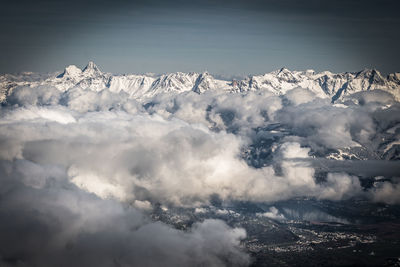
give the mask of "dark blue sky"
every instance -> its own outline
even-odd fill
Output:
[[[372,1],[339,0],[333,1],[302,0],[184,1],[139,1],[107,0],[57,1],[53,0],[23,1],[5,0],[0,11],[0,28],[2,37],[0,43],[0,73],[27,71],[45,72],[63,69],[65,65],[74,64],[82,67],[91,59],[103,70],[115,73],[131,73],[189,71],[207,71],[225,76],[264,73],[283,67],[300,70],[308,69],[329,70],[336,72],[359,70],[365,68],[376,68],[385,73],[400,71],[400,30],[399,1],[390,0]]]

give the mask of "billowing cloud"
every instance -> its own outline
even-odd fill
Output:
[[[0,224],[1,263],[6,265],[61,266],[178,266],[210,266],[233,265],[241,266],[249,264],[249,258],[239,247],[239,241],[247,236],[243,229],[228,227],[224,222],[217,220],[207,220],[194,224],[190,230],[186,232],[174,229],[160,222],[153,222],[144,214],[127,204],[110,199],[103,199],[77,187],[69,181],[65,168],[61,166],[35,163],[24,159],[17,159],[13,161],[0,160],[1,183]]]
[[[370,191],[371,196],[373,201],[377,202],[381,202],[389,204],[400,204],[400,184],[398,180],[394,183],[393,183],[386,181],[380,181],[376,182],[374,187]]]
[[[275,207],[271,207],[269,210],[269,211],[262,213],[257,213],[255,214],[259,217],[265,217],[276,220],[284,220],[286,219],[284,215],[280,213],[278,209]]]
[[[43,98],[42,86],[29,91],[25,88],[16,91],[13,104],[24,107],[4,108],[2,136],[7,152],[2,156],[6,159],[22,158],[43,164],[54,164],[64,166],[72,183],[103,198],[112,197],[127,202],[141,201],[145,203],[165,202],[174,205],[199,205],[208,203],[210,196],[217,194],[224,200],[273,201],[299,196],[309,196],[324,199],[338,200],[362,195],[360,183],[357,176],[350,176],[345,173],[330,173],[324,181],[316,181],[312,158],[346,148],[363,149],[363,153],[372,154],[376,148],[377,124],[376,119],[385,110],[376,108],[377,103],[398,107],[388,94],[358,93],[352,98],[364,105],[340,104],[333,105],[325,99],[316,98],[314,94],[306,89],[295,89],[288,92],[283,99],[267,92],[251,92],[244,94],[235,94],[211,91],[201,95],[190,92],[179,94],[162,94],[142,105],[122,94],[117,94],[104,90],[97,92],[76,88],[51,96],[51,89]],[[256,149],[249,154],[259,162],[256,169],[243,159],[243,153],[247,148]],[[52,102],[43,103],[37,99],[59,99],[57,106]]]
[[[171,266],[182,265],[246,265],[250,263],[249,257],[240,248],[240,242],[246,235],[243,229],[230,227],[221,221],[211,220],[196,223],[187,231],[181,231],[159,222],[154,222],[146,215],[156,204],[194,208],[200,215],[215,195],[223,201],[250,201],[271,203],[296,197],[306,197],[335,201],[354,198],[363,198],[371,201],[398,204],[399,185],[395,172],[379,171],[384,165],[396,166],[397,145],[400,135],[399,105],[387,94],[381,95],[367,92],[346,98],[342,103],[331,104],[328,100],[316,97],[312,92],[304,89],[295,89],[280,97],[267,92],[229,93],[211,91],[200,95],[192,92],[158,95],[143,104],[131,99],[123,93],[116,94],[106,90],[96,92],[75,88],[63,93],[52,88],[20,88],[14,91],[7,104],[1,107],[0,133],[1,221],[0,256],[4,263],[56,266],[163,265]],[[352,163],[355,159],[362,161],[367,159],[375,175],[386,175],[385,182],[378,181],[372,188],[363,188],[360,178],[368,178],[360,164]],[[290,215],[273,207],[261,216],[281,220]],[[349,164],[340,166],[339,161]]]
[[[348,182],[346,176],[333,178],[329,175],[326,183],[318,184],[314,178],[314,169],[310,163],[309,149],[295,142],[285,142],[276,149],[274,160],[279,166],[279,171],[272,165],[256,169],[250,166],[240,157],[241,148],[247,144],[241,137],[221,131],[214,132],[199,124],[193,125],[177,119],[166,120],[156,115],[133,115],[123,112],[67,113],[65,109],[36,107],[31,109],[22,108],[6,115],[1,136],[9,146],[13,144],[12,148],[4,156],[4,160],[14,158],[27,160],[40,164],[62,166],[66,171],[69,181],[77,186],[102,198],[112,197],[124,202],[145,201],[152,203],[160,202],[175,205],[195,206],[207,203],[215,193],[225,200],[272,201],[290,198],[296,196],[311,196],[327,199],[341,199],[346,196],[347,191],[355,192]],[[36,114],[27,121],[33,109]],[[337,192],[340,188],[339,193],[334,196],[328,191]]]

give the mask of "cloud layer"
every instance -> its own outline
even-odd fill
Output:
[[[239,241],[247,236],[243,229],[228,227],[224,222],[217,220],[207,220],[196,223],[186,232],[174,229],[162,223],[151,221],[146,214],[127,203],[123,203],[109,198],[102,198],[83,190],[71,183],[65,168],[61,165],[46,163],[37,163],[24,159],[15,159],[11,161],[5,160],[0,161],[1,183],[0,225],[1,265],[34,266],[199,266],[248,265],[249,257],[239,248]]]
[[[371,201],[398,204],[400,189],[398,177],[379,171],[385,161],[395,166],[396,148],[400,135],[400,105],[384,92],[362,92],[334,105],[305,89],[294,89],[284,96],[275,96],[265,92],[250,92],[246,94],[232,94],[212,92],[202,94],[188,93],[159,95],[147,103],[139,103],[123,93],[117,94],[105,90],[96,92],[76,88],[63,93],[51,88],[20,88],[13,91],[6,106],[1,107],[0,134],[0,177],[1,259],[6,264],[25,264],[56,266],[163,265],[246,265],[250,263],[249,257],[241,251],[239,244],[246,235],[243,229],[231,228],[221,221],[211,220],[195,223],[189,231],[179,231],[159,222],[152,222],[146,214],[153,205],[196,207],[207,206],[216,195],[223,201],[240,201],[271,202],[298,197],[310,197],[335,201],[353,198],[363,198]],[[375,169],[374,177],[360,172],[360,167],[351,160],[368,161]],[[373,178],[381,174],[385,179],[376,178],[371,188],[363,187],[360,179]],[[284,215],[272,208],[269,212],[259,215],[284,220]],[[339,168],[332,158],[348,162],[348,168]]]

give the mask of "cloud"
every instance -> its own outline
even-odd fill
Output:
[[[292,104],[297,105],[303,104],[306,103],[313,101],[316,97],[316,95],[310,90],[302,88],[296,88],[287,92],[284,97],[292,103]]]
[[[340,200],[349,198],[354,197],[362,193],[362,188],[360,182],[358,178],[354,176],[350,176],[344,173],[328,173],[327,176],[326,182],[318,198],[333,200]]]
[[[345,224],[350,223],[345,219],[336,217],[320,210],[315,208],[311,209],[308,208],[302,209],[301,208],[297,209],[283,208],[283,214],[287,219],[292,220],[313,221],[332,222],[336,222]]]
[[[216,194],[225,200],[275,201],[300,196],[316,197],[322,199],[339,200],[361,195],[361,186],[357,177],[333,170],[324,181],[316,182],[313,161],[314,156],[329,154],[336,149],[365,147],[368,153],[373,153],[378,123],[375,119],[385,110],[375,107],[377,102],[384,104],[391,103],[387,97],[374,93],[355,94],[355,100],[361,97],[371,99],[362,105],[332,105],[328,100],[317,98],[307,89],[293,89],[282,98],[266,92],[251,92],[244,94],[235,94],[211,91],[200,95],[192,92],[158,95],[142,106],[124,94],[115,94],[105,90],[97,92],[75,88],[63,94],[57,104],[46,106],[35,100],[24,106],[25,97],[20,97],[22,108],[10,107],[4,108],[2,139],[2,145],[8,149],[3,159],[23,158],[34,162],[64,166],[71,182],[83,189],[104,198],[112,197],[124,202],[151,203],[161,202],[173,205],[198,206],[209,203],[210,197]],[[396,117],[388,116],[391,126],[396,124]],[[34,95],[41,94],[42,88],[38,88]],[[259,162],[254,167],[250,162]],[[249,160],[243,160],[246,154]]]
[[[121,109],[128,112],[132,113],[136,113],[140,108],[139,104],[137,104],[135,100],[129,99],[128,94],[122,91],[118,93],[114,93],[107,90],[102,90],[97,92],[76,87],[65,92],[60,100],[60,103],[67,106],[69,109],[77,111],[82,113],[96,111],[106,111],[116,109]]]
[[[271,207],[268,212],[260,213],[256,213],[257,216],[261,217],[265,217],[276,220],[284,220],[286,219],[284,215],[280,213],[278,209],[274,207]]]
[[[107,111],[82,114],[68,111],[61,107],[48,108],[34,107],[39,115],[29,120],[23,114],[30,114],[31,109],[18,109],[11,114],[20,114],[13,117],[6,115],[0,136],[11,148],[3,159],[18,158],[27,160],[43,165],[53,165],[65,168],[69,181],[79,187],[104,199],[113,198],[123,202],[143,201],[153,203],[161,202],[172,205],[197,206],[209,203],[213,195],[217,194],[224,200],[276,201],[297,196],[308,196],[326,199],[334,199],[328,191],[343,190],[334,200],[339,200],[347,196],[347,183],[342,180],[328,177],[327,184],[317,184],[314,178],[314,169],[309,161],[310,149],[295,142],[286,142],[279,146],[274,155],[274,162],[279,167],[279,171],[272,165],[256,169],[251,167],[240,156],[241,148],[247,144],[247,140],[224,131],[214,132],[199,124],[189,124],[181,120],[174,119],[166,120],[156,115],[133,115],[120,111],[111,112]],[[61,123],[52,116],[38,116],[42,114],[63,113],[65,117],[73,118],[70,123]]]
[[[61,95],[60,91],[54,87],[44,86],[40,86],[33,88],[26,86],[20,86],[13,89],[11,93],[7,99],[7,102],[11,105],[29,106],[32,105],[55,105],[59,102]]]
[[[300,144],[293,142],[289,142],[281,145],[280,148],[281,157],[285,159],[307,158],[309,157],[309,153],[310,149],[308,148],[302,148],[300,145]]]
[[[354,198],[362,198],[374,202],[398,204],[399,188],[395,169],[399,167],[392,161],[382,159],[388,155],[396,155],[396,143],[400,136],[399,104],[391,100],[389,96],[365,92],[334,105],[304,89],[291,90],[286,96],[276,96],[266,92],[231,93],[219,92],[168,94],[159,95],[143,103],[131,99],[123,93],[117,94],[104,90],[97,92],[75,88],[64,93],[40,87],[16,89],[7,105],[1,106],[0,121],[0,202],[1,259],[6,263],[28,264],[49,266],[76,265],[156,265],[160,263],[171,266],[182,265],[245,265],[250,263],[249,257],[240,248],[240,242],[246,235],[242,229],[228,227],[224,222],[212,220],[197,222],[187,231],[180,231],[162,223],[152,221],[147,215],[155,205],[193,208],[198,213],[203,213],[216,195],[222,202],[245,201],[272,203],[297,197],[303,197],[335,201]],[[359,177],[368,178],[382,174],[387,180],[378,182],[370,189],[362,187]],[[350,161],[334,161],[327,159],[333,152],[368,160]],[[278,219],[291,218],[290,214],[272,208],[261,216]],[[309,218],[322,218],[322,215],[308,214]]]
[[[389,204],[400,204],[400,185],[397,180],[397,182],[393,183],[386,181],[380,181],[376,182],[374,187],[369,190],[370,196],[371,197],[373,201],[378,202]]]
[[[42,165],[26,160],[4,161],[0,162],[1,179],[0,228],[0,252],[2,261],[6,264],[52,266],[111,266],[115,265],[132,266],[151,266],[204,265],[211,266],[232,265],[243,266],[249,264],[249,258],[239,247],[240,240],[246,237],[245,230],[237,228],[231,228],[220,220],[207,220],[195,223],[187,232],[176,230],[160,222],[153,222],[139,211],[130,206],[111,199],[103,199],[78,188],[69,181],[65,168],[52,165]]]

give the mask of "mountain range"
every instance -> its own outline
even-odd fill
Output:
[[[63,92],[75,87],[96,91],[107,90],[116,93],[123,91],[136,100],[143,101],[161,93],[176,93],[192,91],[200,94],[210,90],[219,90],[227,92],[241,92],[265,90],[278,95],[283,95],[288,91],[295,88],[307,88],[320,98],[330,98],[333,102],[346,96],[357,92],[378,89],[391,93],[396,100],[400,101],[400,73],[392,73],[385,77],[376,69],[367,69],[357,72],[332,73],[328,71],[316,72],[312,70],[300,71],[291,71],[285,68],[261,75],[252,75],[242,80],[223,80],[217,79],[207,72],[199,73],[191,72],[187,73],[179,72],[158,75],[150,74],[136,74],[118,75],[102,72],[93,62],[89,62],[85,68],[81,69],[74,65],[67,66],[64,71],[60,73],[41,75],[31,72],[27,72],[16,75],[8,74],[0,75],[0,102],[5,102],[8,96],[16,87],[23,86],[31,87],[44,86],[54,87]]]

